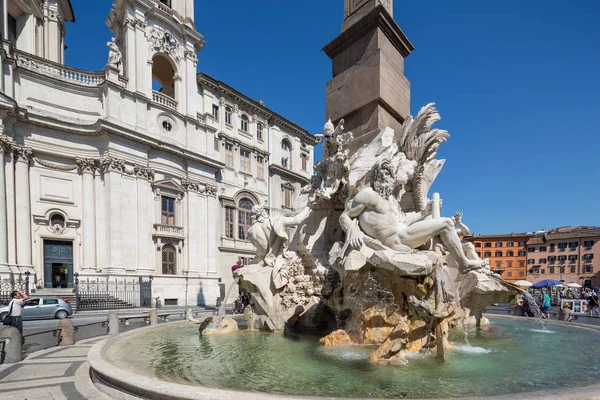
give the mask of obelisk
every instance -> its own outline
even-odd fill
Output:
[[[410,115],[410,84],[404,75],[404,58],[408,56],[414,48],[393,18],[393,0],[345,0],[344,21],[341,34],[323,48],[324,52],[332,59],[333,79],[326,84],[326,117],[336,123],[341,119],[345,120],[345,130],[352,131],[358,145],[368,141],[383,128],[390,127],[398,132],[404,120]]]

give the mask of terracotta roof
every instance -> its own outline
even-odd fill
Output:
[[[484,234],[467,236],[466,235],[465,240],[492,239],[497,238],[497,239],[506,238],[529,238],[533,236],[533,232],[522,232],[520,233],[516,233],[494,234]]]

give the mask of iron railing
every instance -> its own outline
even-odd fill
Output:
[[[80,280],[78,274],[75,274],[75,284],[74,290],[76,298],[77,311],[89,310],[122,309],[151,306],[151,289],[152,276],[145,279],[141,277],[133,278],[86,278]]]
[[[21,290],[28,294],[29,294],[29,280],[30,272],[28,271],[23,274],[17,274],[11,273],[9,278],[0,279],[0,306],[8,305],[12,298],[11,295],[12,291],[17,290]]]

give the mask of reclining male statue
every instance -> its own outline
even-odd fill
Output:
[[[438,237],[450,254],[457,262],[462,273],[484,268],[490,263],[486,260],[471,259],[466,256],[458,233],[455,229],[456,220],[452,218],[434,218],[431,200],[422,212],[403,213],[400,207],[400,203],[393,194],[399,184],[396,178],[397,172],[389,159],[383,159],[374,165],[371,172],[371,187],[365,187],[346,203],[345,210],[340,217],[340,224],[346,233],[346,241],[345,250],[348,246],[358,251],[364,244],[376,250],[392,250],[402,252],[412,252],[425,244],[431,239]]]

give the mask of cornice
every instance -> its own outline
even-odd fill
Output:
[[[288,120],[262,104],[252,99],[226,84],[211,77],[203,73],[197,73],[197,80],[198,84],[207,86],[223,95],[230,97],[237,102],[242,104],[252,113],[256,113],[262,115],[264,119],[270,122],[279,124],[287,130],[299,136],[302,140],[310,145],[315,146],[318,142],[316,138],[307,131],[296,124]]]
[[[300,183],[304,185],[310,183],[310,178],[305,177],[299,174],[282,167],[276,164],[269,164],[269,171],[279,175],[296,182]]]
[[[239,139],[232,137],[228,135],[225,132],[221,131],[218,134],[218,140],[224,140],[230,142],[239,147],[244,147],[242,148],[248,149],[256,153],[265,157],[268,159],[270,155],[268,151],[257,147],[252,145],[247,144],[243,142]]]

